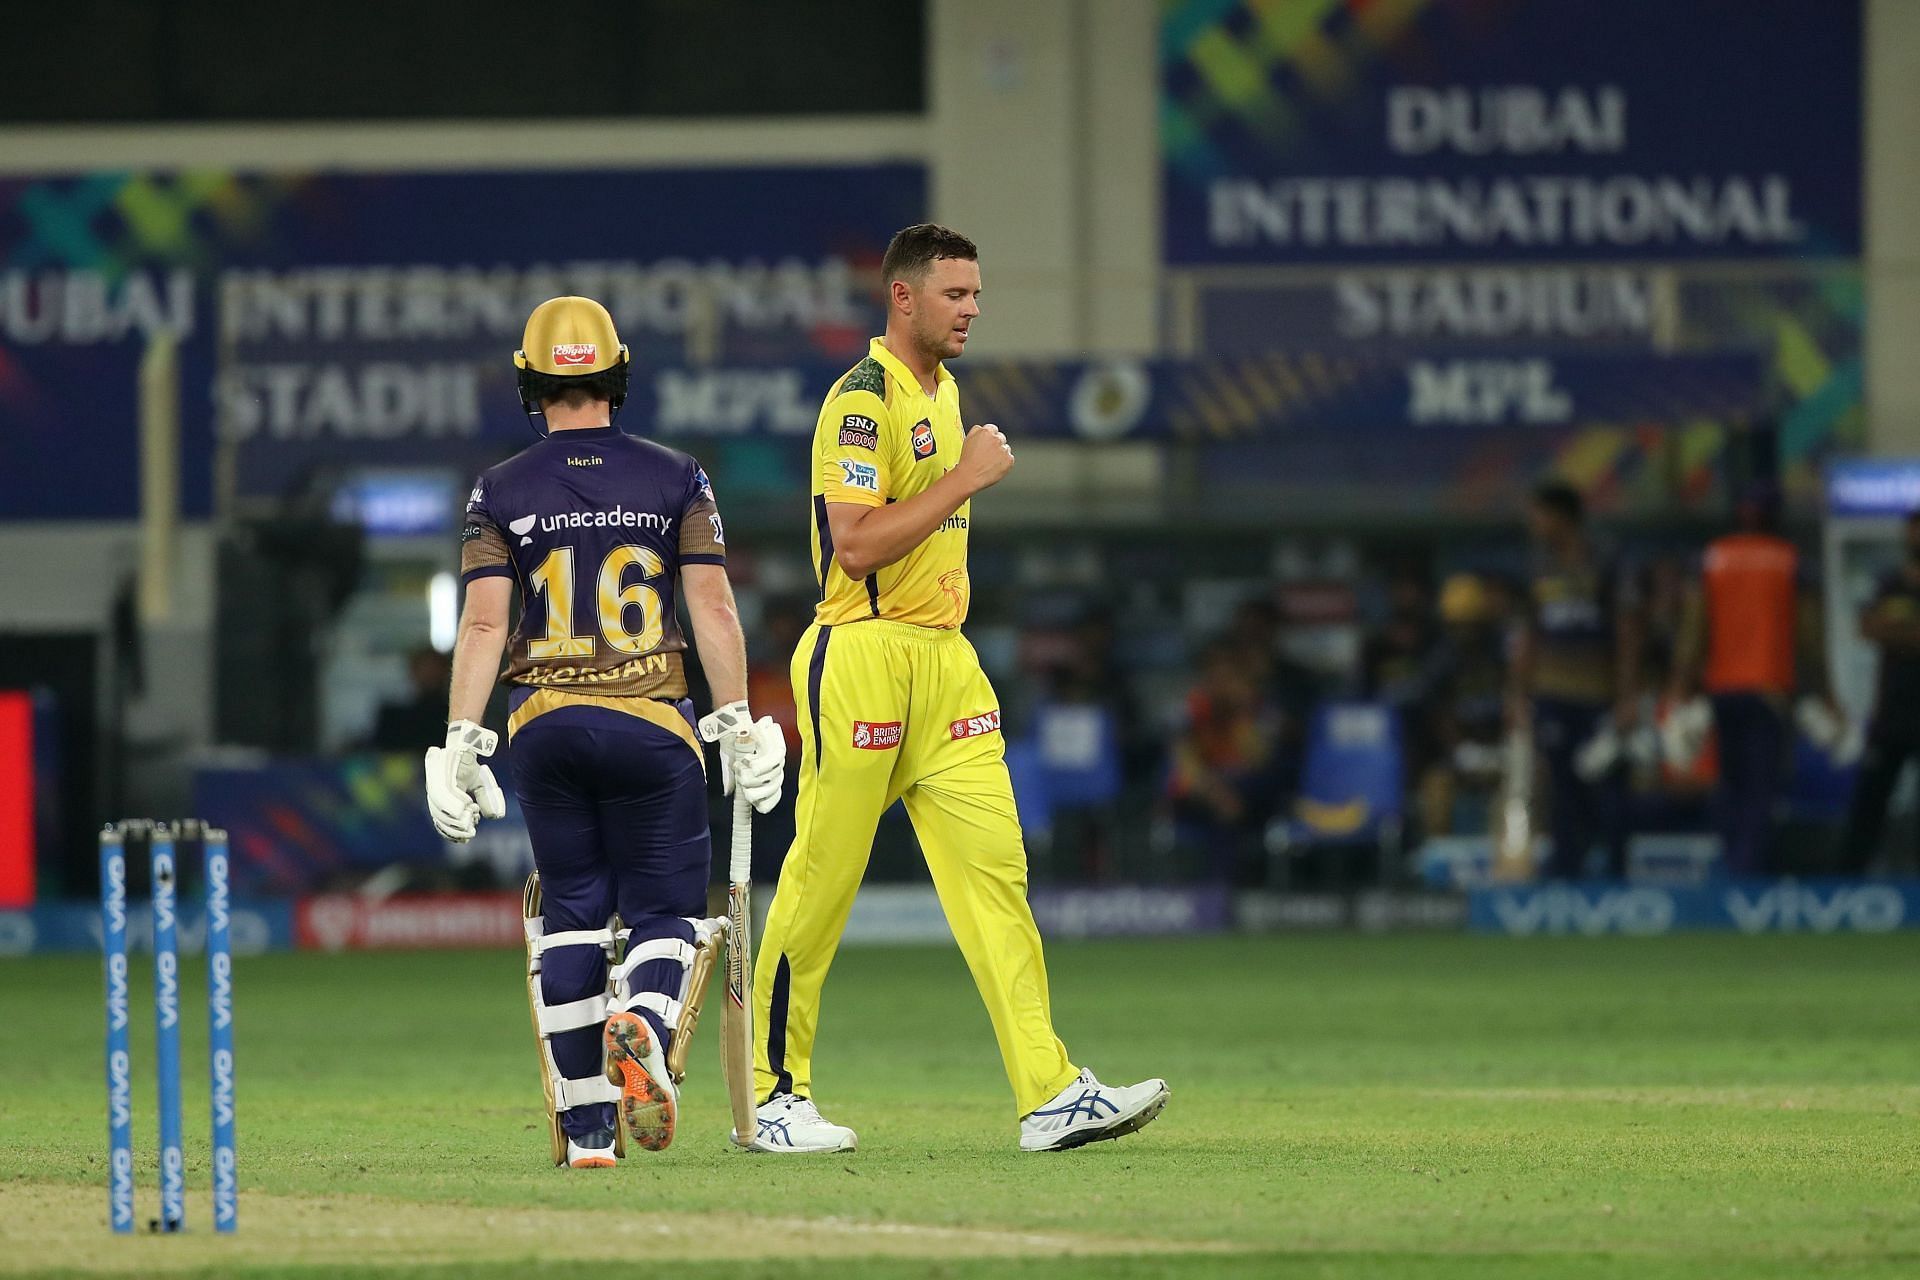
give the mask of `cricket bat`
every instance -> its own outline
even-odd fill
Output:
[[[739,1147],[750,1147],[757,1133],[753,1075],[754,1071],[750,892],[751,888],[752,806],[736,787],[731,834],[727,916],[729,923],[721,1033],[722,1067],[728,1090],[733,1122],[733,1140]]]
[[[1534,745],[1531,733],[1526,728],[1515,728],[1508,733],[1502,747],[1503,761],[1502,778],[1494,815],[1495,843],[1492,877],[1495,881],[1506,883],[1526,882],[1534,878],[1532,804],[1534,761]]]

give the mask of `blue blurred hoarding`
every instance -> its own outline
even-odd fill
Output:
[[[0,518],[113,518],[135,513],[136,370],[150,340],[164,331],[179,341],[184,501],[190,516],[209,510],[215,433],[240,448],[240,483],[279,450],[336,458],[399,436],[454,444],[479,437],[525,437],[510,370],[527,313],[546,297],[577,292],[605,300],[642,370],[701,358],[745,369],[857,357],[881,315],[876,269],[891,233],[925,216],[925,166],[896,164],[421,173],[183,171],[0,179],[0,470],[10,478]]]

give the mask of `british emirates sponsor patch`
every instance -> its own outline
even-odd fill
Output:
[[[867,750],[889,750],[899,746],[902,734],[902,722],[874,722],[854,721],[852,743],[855,748]]]

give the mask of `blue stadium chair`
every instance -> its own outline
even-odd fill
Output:
[[[1039,756],[1039,766],[1045,776],[1048,803],[1052,811],[1075,810],[1107,810],[1119,799],[1122,785],[1121,751],[1116,717],[1110,709],[1099,705],[1044,703],[1035,709],[1033,745]]]
[[[1044,850],[1051,844],[1053,813],[1046,772],[1042,766],[1039,750],[1030,738],[1008,740],[1005,750],[1005,760],[1010,776],[1019,822],[1030,850]]]
[[[1787,821],[1817,825],[1837,825],[1845,820],[1858,771],[1858,763],[1836,764],[1830,754],[1802,733],[1795,732],[1792,745],[1791,779],[1787,792],[1784,815]]]
[[[1309,727],[1298,797],[1292,815],[1274,820],[1265,833],[1273,881],[1284,886],[1292,878],[1292,862],[1297,856],[1321,849],[1372,848],[1378,852],[1380,880],[1385,883],[1395,880],[1406,806],[1401,722],[1396,711],[1386,703],[1352,700],[1328,700],[1316,708]]]

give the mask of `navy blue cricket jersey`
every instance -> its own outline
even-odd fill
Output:
[[[462,536],[462,581],[493,575],[512,576],[519,585],[524,610],[509,644],[503,680],[525,686],[606,695],[677,699],[685,697],[684,638],[677,619],[675,590],[680,568],[689,564],[725,565],[724,533],[710,483],[694,458],[609,427],[558,431],[482,474],[470,496]]]

